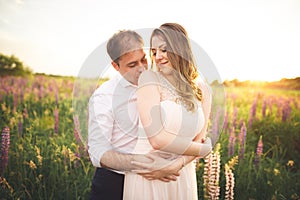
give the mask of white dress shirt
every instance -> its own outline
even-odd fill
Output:
[[[102,155],[109,150],[113,150],[125,153],[131,153],[136,145],[138,134],[139,117],[137,108],[136,95],[137,86],[132,84],[127,81],[118,73],[117,76],[104,83],[94,92],[89,101],[89,114],[88,137],[88,152],[93,165],[96,167],[101,167],[100,162]]]

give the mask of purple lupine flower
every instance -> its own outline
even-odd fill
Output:
[[[239,158],[239,159],[243,159],[245,150],[245,146],[247,130],[245,122],[244,122],[242,126],[240,131],[239,135],[238,139],[239,138],[240,145]]]
[[[219,124],[220,113],[220,109],[218,109],[216,113],[212,128],[212,138],[211,138],[214,144],[214,141],[216,141],[218,137],[219,128],[218,124]]]
[[[29,117],[27,108],[24,108],[23,112],[23,116],[25,120],[26,119]]]
[[[235,107],[233,113],[232,125],[235,129],[236,128],[236,124],[238,111],[237,107]]]
[[[228,128],[228,112],[226,112],[224,119],[223,127],[224,131],[225,134]]]
[[[264,118],[266,115],[266,109],[267,103],[265,99],[263,100],[262,109],[262,117]]]
[[[55,100],[57,106],[58,104],[58,89],[56,89],[55,94]]]
[[[256,98],[253,103],[250,110],[250,114],[248,122],[248,126],[251,130],[252,126],[252,124],[254,117],[255,119],[256,114],[257,100],[257,98]]]
[[[24,102],[24,92],[21,88],[20,95],[20,103],[23,104]]]
[[[280,99],[276,101],[277,107],[277,111],[276,116],[278,119],[281,115],[282,114],[283,100],[281,97]]]
[[[234,154],[234,150],[236,138],[235,133],[235,128],[233,127],[231,127],[229,138],[228,151],[228,157],[232,157]]]
[[[241,119],[238,125],[238,127],[242,127],[244,123],[244,121],[245,120]]]
[[[15,77],[13,77],[15,76],[11,77],[11,84],[9,85],[14,85],[15,81]]]
[[[42,99],[44,95],[44,89],[43,85],[40,85],[40,86],[38,94],[39,100],[43,100]]]
[[[273,100],[274,99],[269,98],[268,101],[269,114],[271,115],[272,114]]]
[[[54,111],[54,133],[58,134],[58,130],[59,126],[58,128],[59,124],[59,112],[58,108],[55,108]]]
[[[48,86],[49,87],[47,87],[49,92],[51,93],[53,91],[53,87],[51,83],[49,81]]]
[[[283,105],[282,112],[282,122],[285,122],[288,118],[292,110],[290,105],[290,101],[287,100]]]
[[[256,154],[254,162],[255,167],[257,168],[258,167],[260,162],[260,158],[263,153],[263,145],[262,136],[260,136],[257,146],[256,150]]]
[[[16,112],[18,104],[18,93],[15,91],[13,91],[13,111]]]
[[[2,175],[4,172],[8,164],[8,155],[10,143],[10,129],[8,127],[4,127],[2,130],[1,149],[1,159],[0,174]]]

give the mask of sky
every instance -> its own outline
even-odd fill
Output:
[[[7,55],[14,55],[35,72],[50,74],[77,76],[85,60],[98,46],[105,43],[114,32],[123,29],[133,29],[154,28],[166,22],[176,22],[185,27],[191,39],[199,45],[207,54],[213,62],[223,80],[231,80],[236,78],[240,80],[253,80],[274,81],[283,78],[294,78],[300,76],[300,0],[229,0],[225,1],[221,0],[200,1],[188,0],[153,0],[149,1],[135,0],[120,1],[112,0],[107,1],[83,0],[0,0],[0,53]]]

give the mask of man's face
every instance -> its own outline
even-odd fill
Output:
[[[126,80],[135,85],[137,85],[140,74],[146,69],[147,69],[147,62],[146,55],[142,48],[138,50],[135,50],[127,53],[121,56],[118,62],[118,64],[113,62],[114,63],[112,63],[115,69],[120,72],[120,73]]]

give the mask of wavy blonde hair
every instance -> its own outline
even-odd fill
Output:
[[[158,29],[155,29],[152,33],[150,41],[150,55],[152,55],[151,48],[152,50],[152,38],[155,36],[161,37],[166,43],[167,49],[167,55],[170,62],[173,67],[178,73],[174,73],[176,80],[176,86],[175,84],[176,91],[181,98],[180,100],[184,103],[189,111],[195,111],[197,107],[196,100],[202,101],[202,92],[200,88],[196,85],[196,79],[199,75],[196,68],[194,59],[191,48],[190,42],[186,30],[180,25],[176,23],[166,23],[161,25]],[[153,58],[151,61],[153,66]]]

